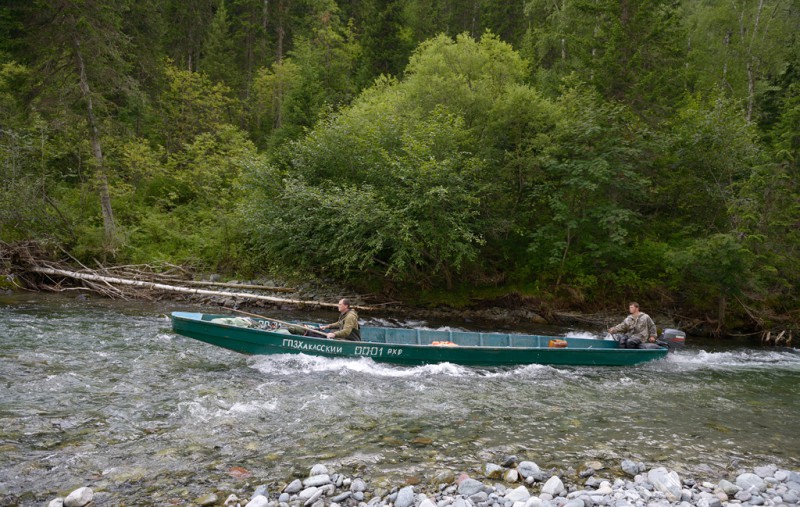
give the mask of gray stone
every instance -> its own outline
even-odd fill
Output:
[[[766,489],[766,484],[760,476],[752,473],[746,473],[739,475],[736,479],[736,485],[746,491],[756,492],[765,491]]]
[[[721,500],[714,495],[710,493],[703,492],[699,495],[699,499],[697,499],[696,504],[699,507],[721,507]]]
[[[480,504],[486,502],[489,498],[489,497],[488,493],[484,491],[481,491],[469,496],[469,500],[474,504]]]
[[[505,473],[503,478],[505,482],[512,483],[519,481],[519,472],[515,469],[510,469],[505,472]]]
[[[569,501],[562,507],[585,507],[585,502],[581,499],[574,499]]]
[[[778,468],[775,464],[770,464],[770,465],[755,467],[753,471],[757,476],[763,478],[773,477]]]
[[[278,500],[279,503],[288,503],[291,497],[292,496],[288,493],[284,492],[285,493],[281,493]]]
[[[269,499],[262,495],[257,495],[251,500],[247,503],[245,507],[267,507],[269,504]]]
[[[427,498],[425,498],[419,505],[418,507],[437,507],[436,503]]]
[[[765,501],[763,497],[759,495],[753,495],[749,502],[752,505],[764,505]]]
[[[498,479],[502,477],[503,473],[503,468],[498,465],[491,463],[487,463],[484,468],[484,474],[486,478],[493,479]]]
[[[52,500],[48,503],[48,507],[63,507],[64,501],[64,499],[60,497],[57,498]]]
[[[325,492],[326,490],[322,488],[318,488],[311,497],[309,497],[306,501],[304,505],[309,506],[313,505],[318,501],[319,501]]]
[[[363,501],[365,496],[363,491],[357,491],[353,493],[353,497],[356,501],[360,502]]]
[[[82,507],[90,503],[94,498],[94,494],[92,489],[87,487],[82,487],[73,491],[64,499],[63,503],[64,507]]]
[[[621,468],[623,472],[632,477],[634,477],[641,472],[643,472],[645,468],[643,464],[634,462],[630,460],[626,459],[621,462]]]
[[[746,490],[742,490],[735,494],[735,498],[740,501],[743,502],[747,502],[752,498],[752,494],[748,491]]]
[[[358,478],[354,480],[353,480],[350,486],[350,491],[355,493],[356,492],[362,492],[366,490],[366,484],[362,479]]]
[[[298,479],[296,479],[289,484],[288,484],[284,490],[284,492],[291,494],[293,494],[297,493],[301,491],[303,487],[302,482]]]
[[[353,494],[349,491],[348,491],[341,493],[331,498],[331,501],[337,503],[341,503],[348,499]]]
[[[784,502],[788,503],[797,504],[800,500],[800,495],[793,491],[789,490],[782,494],[781,495],[782,498]]]
[[[467,501],[460,497],[458,499],[457,497],[453,504],[453,507],[469,507],[469,505]]]
[[[312,486],[304,489],[298,493],[298,499],[304,502],[314,496],[317,492],[319,488]]]
[[[330,477],[328,474],[317,474],[319,475],[314,475],[308,478],[303,481],[303,485],[306,487],[317,487],[325,485],[332,483]]]
[[[460,483],[458,487],[458,493],[465,496],[470,496],[483,490],[485,486],[481,482],[471,478],[467,478]]]
[[[552,496],[550,497],[556,497],[560,495],[564,490],[564,486],[562,480],[557,476],[553,476],[543,485],[541,490],[542,494],[547,494]]]
[[[681,498],[682,492],[682,486],[678,474],[673,471],[669,471],[663,467],[659,467],[649,471],[647,476],[649,481],[657,491],[660,491],[665,494],[667,500],[671,502],[676,502]]]
[[[742,489],[738,486],[737,486],[729,481],[723,479],[718,482],[718,488],[729,496],[734,495]]]
[[[230,494],[226,499],[224,503],[223,504],[224,507],[236,507],[239,501],[238,497],[234,494]]]
[[[506,493],[505,497],[513,502],[526,502],[531,496],[529,490],[524,486],[519,486],[519,487],[509,491]]]
[[[517,470],[522,478],[527,479],[531,477],[536,480],[541,478],[541,471],[537,464],[531,461],[521,461],[517,466]]]
[[[610,484],[609,483],[604,481],[598,489],[593,492],[593,494],[600,495],[609,495],[613,494],[613,490]]]
[[[394,507],[411,507],[414,503],[414,491],[412,486],[406,486],[399,491],[396,499],[394,503]]]
[[[322,474],[326,475],[330,473],[329,472],[326,466],[321,464],[315,464],[311,469],[309,476],[324,475]]]

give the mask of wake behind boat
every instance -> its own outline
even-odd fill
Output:
[[[614,340],[582,338],[567,338],[533,335],[374,327],[361,326],[361,342],[334,340],[322,337],[291,334],[289,327],[302,327],[303,323],[287,323],[266,318],[247,318],[188,312],[173,312],[171,316],[172,328],[178,334],[245,354],[261,355],[302,353],[330,357],[353,358],[367,357],[376,361],[405,365],[420,365],[446,362],[466,366],[509,366],[530,364],[592,366],[626,366],[663,358],[668,354],[668,347],[658,347],[646,349],[624,349]]]

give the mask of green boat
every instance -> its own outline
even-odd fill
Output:
[[[198,313],[173,312],[171,318],[173,331],[178,334],[241,353],[257,355],[284,354],[307,354],[338,358],[370,358],[376,361],[404,365],[417,365],[447,363],[469,366],[508,366],[532,364],[590,366],[626,366],[663,358],[668,354],[668,348],[630,349],[619,348],[617,342],[612,340],[513,334],[374,327],[360,327],[362,340],[358,342],[292,334],[286,325],[302,327],[303,323],[286,323],[266,318],[246,318]]]

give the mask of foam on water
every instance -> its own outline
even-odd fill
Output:
[[[783,351],[775,350],[759,350],[750,349],[718,352],[708,352],[704,350],[686,350],[673,353],[668,355],[667,360],[672,363],[700,368],[727,368],[732,367],[756,369],[763,368],[800,369],[800,355],[796,351],[788,350]]]
[[[338,372],[342,374],[349,372],[363,373],[381,377],[405,378],[433,375],[444,375],[457,377],[466,376],[475,373],[471,369],[449,363],[443,363],[420,366],[401,366],[379,363],[369,358],[331,358],[301,354],[278,354],[280,355],[260,356],[252,359],[251,366],[262,373],[282,375],[295,375],[298,371],[303,373],[320,372]]]

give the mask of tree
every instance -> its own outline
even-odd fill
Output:
[[[531,0],[524,5],[531,24],[524,46],[524,52],[535,64],[537,81],[554,93],[561,79],[575,72],[602,93],[605,98],[623,102],[641,112],[650,111],[664,115],[672,103],[682,95],[685,83],[683,75],[686,38],[680,24],[680,8],[670,0],[582,0],[554,2],[543,0]]]
[[[754,125],[747,122],[740,106],[736,101],[725,98],[723,93],[705,97],[699,94],[688,98],[668,126],[670,139],[663,149],[662,171],[656,175],[656,183],[661,211],[665,216],[676,217],[680,225],[675,232],[691,236],[699,234],[726,233],[736,228],[737,216],[731,212],[739,185],[750,177],[753,168],[760,164],[760,149]]]
[[[300,85],[300,68],[290,59],[285,59],[280,62],[276,62],[269,68],[263,68],[258,71],[253,83],[253,99],[254,104],[251,110],[251,116],[257,140],[266,140],[275,132],[284,132],[288,137],[292,137],[297,133],[291,129],[284,129],[284,119],[288,113],[294,88]],[[275,135],[273,141],[273,146],[283,140],[283,136]]]
[[[178,67],[190,71],[197,70],[208,28],[214,17],[214,8],[220,0],[194,0],[187,2],[180,0],[166,0],[162,8],[168,29],[166,34],[166,42],[165,46],[169,52],[166,56]]]
[[[289,92],[285,112],[281,117],[283,126],[288,129],[300,127],[310,127],[329,111],[351,102],[358,92],[355,76],[355,72],[359,49],[350,26],[344,24],[340,19],[338,9],[333,2],[322,2],[309,20],[310,25],[308,35],[295,37],[294,46],[289,55],[299,71],[299,79]]]
[[[689,10],[687,18],[691,32],[690,69],[701,92],[705,92],[715,87],[720,87],[745,104],[744,113],[748,121],[755,120],[759,103],[764,94],[769,91],[768,78],[777,74],[796,51],[795,39],[800,19],[800,11],[796,0],[748,0],[741,2],[707,2],[686,4]]]
[[[222,82],[235,89],[239,87],[239,75],[236,63],[236,55],[226,3],[222,0],[219,5],[207,32],[203,46],[203,53],[198,66],[199,70],[205,73],[213,83]]]
[[[229,97],[229,88],[223,84],[213,84],[205,74],[179,69],[167,62],[164,69],[168,87],[161,96],[161,103],[164,143],[169,152],[179,151],[183,144],[192,141],[198,134],[214,131],[230,117],[228,108],[232,101]]]
[[[126,60],[128,38],[120,28],[127,8],[124,2],[110,4],[88,0],[59,0],[54,2],[36,1],[24,10],[28,27],[27,46],[31,55],[31,64],[45,80],[46,86],[39,89],[39,104],[45,111],[61,113],[61,100],[66,99],[80,105],[93,160],[96,186],[99,194],[104,227],[105,248],[110,254],[116,250],[119,240],[111,200],[108,168],[103,151],[103,120],[113,115],[114,101],[136,87],[128,74],[129,64]]]
[[[399,0],[373,0],[366,2],[365,8],[369,14],[365,18],[363,34],[360,38],[364,65],[362,82],[369,83],[376,77],[382,75],[400,75],[407,63],[414,45],[410,28],[406,24],[402,4]]]
[[[752,285],[752,274],[753,256],[732,234],[713,234],[690,242],[687,246],[673,250],[667,254],[667,270],[672,276],[672,283],[681,291],[692,300],[692,304],[698,309],[708,309],[708,302],[717,302],[717,334],[726,326],[726,314],[728,301],[741,295],[744,289]]]
[[[624,106],[610,104],[584,86],[578,84],[566,90],[557,103],[561,108],[550,146],[544,151],[538,178],[532,182],[528,196],[531,263],[543,271],[554,273],[557,287],[565,277],[591,273],[626,258],[641,218],[640,207],[649,199],[650,185],[640,168],[643,161],[642,143],[635,138],[642,127]]]

